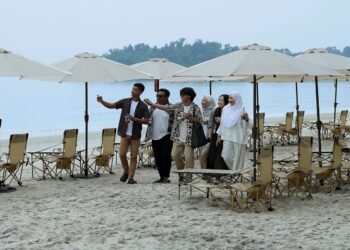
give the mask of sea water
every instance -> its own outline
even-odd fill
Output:
[[[61,135],[64,129],[73,128],[78,128],[80,132],[84,132],[85,87],[83,83],[59,83],[0,78],[0,116],[2,123],[0,134],[0,139],[8,139],[11,133],[30,133],[31,136]],[[115,102],[123,98],[130,97],[133,81],[115,83],[89,83],[88,105],[90,118],[89,123],[89,132],[96,132],[108,127],[117,127],[120,114],[120,110],[106,109],[96,101],[96,96],[101,95],[107,102]],[[287,111],[296,111],[295,83],[260,83],[259,88],[259,99],[261,112],[265,112],[267,117],[283,117]],[[213,82],[212,87],[212,94],[216,101],[221,94],[227,94],[233,91],[240,91],[248,113],[252,115],[252,84],[241,82]],[[170,101],[175,103],[180,101],[179,90],[186,86],[194,88],[197,94],[195,101],[199,105],[202,96],[209,93],[209,82],[195,83],[180,83],[160,82],[160,88],[166,88],[171,92]],[[300,110],[305,110],[306,114],[316,114],[315,84],[311,82],[298,84]],[[333,113],[334,85],[332,81],[319,82],[320,104],[321,113]],[[338,82],[338,111],[350,108],[350,82]],[[153,81],[141,81],[146,87],[141,99],[148,98],[155,101],[156,97],[153,86]]]

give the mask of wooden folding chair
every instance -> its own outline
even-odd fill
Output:
[[[291,142],[291,135],[293,134],[293,130],[292,126],[293,122],[293,118],[294,112],[287,112],[286,115],[286,120],[285,124],[280,124],[276,126],[276,127],[272,132],[274,136],[273,135],[274,140],[273,138],[274,143],[280,143],[281,145],[290,144]]]
[[[100,172],[101,168],[103,172],[106,171],[111,174],[114,174],[112,170],[114,153],[114,149],[116,134],[116,128],[105,128],[102,132],[102,145],[99,147],[93,149],[92,153],[89,158],[93,160],[93,161],[89,166],[95,173],[100,174]]]
[[[265,113],[259,113],[258,115],[257,113],[258,129],[258,136],[260,144],[260,146],[263,146],[264,142],[265,130]],[[248,142],[249,147],[253,146],[252,145],[252,142],[254,138],[252,133],[249,135]]]
[[[147,142],[140,144],[140,146],[138,154],[138,168],[145,167],[156,167],[153,150],[151,141]]]
[[[58,178],[61,180],[63,179],[62,174],[64,172],[73,178],[74,168],[74,162],[76,159],[76,153],[77,153],[76,149],[77,145],[78,129],[64,130],[63,145],[63,151],[53,151],[52,154],[48,154],[41,157],[43,168],[48,171],[43,172],[55,179]]]
[[[10,137],[8,154],[5,154],[6,159],[4,159],[4,163],[0,166],[0,173],[2,173],[2,177],[0,181],[0,185],[9,185],[14,179],[18,184],[18,185],[22,186],[22,176],[23,168],[24,164],[28,164],[28,160],[25,160],[26,150],[28,138],[28,133],[24,134],[12,134]]]
[[[313,166],[312,171],[315,178],[315,187],[317,190],[321,184],[322,186],[327,183],[329,184],[331,192],[333,192],[342,185],[341,169],[342,163],[342,146],[340,142],[339,141],[339,137],[335,137],[334,140],[332,158],[329,165],[323,166],[322,167],[318,166]]]
[[[346,124],[347,120],[348,110],[342,110],[339,118],[338,123],[335,123],[331,122],[323,126],[324,132],[323,131],[324,137],[329,138],[332,136],[336,136],[339,137],[343,135],[344,137],[347,132],[347,128]]]
[[[275,185],[275,195],[282,196],[283,191],[287,190],[287,195],[291,197],[294,193],[298,197],[300,192],[303,198],[306,197],[311,197],[311,182],[312,160],[312,155],[313,137],[299,137],[298,150],[298,158],[297,167],[293,169],[291,168],[285,172],[281,171],[274,173]]]
[[[273,177],[272,173],[273,167],[273,146],[268,146],[259,149],[258,162],[258,178],[256,182],[252,183],[235,183],[229,186],[230,192],[230,196],[232,209],[236,209],[240,211],[247,208],[251,210],[256,212],[260,212],[259,206],[262,206],[272,212],[272,185]]]

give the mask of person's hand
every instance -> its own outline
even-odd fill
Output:
[[[249,114],[245,113],[242,115],[242,118],[243,120],[248,121],[249,119],[248,115]]]
[[[217,146],[221,144],[221,137],[219,136],[217,137],[216,146]]]
[[[187,113],[182,113],[182,115],[181,119],[184,120],[189,119],[192,117]]]
[[[100,102],[100,104],[103,100],[102,96],[97,95],[97,102]]]
[[[220,123],[221,121],[221,117],[215,117],[215,121],[216,123]]]
[[[153,106],[153,102],[151,101],[147,98],[145,99],[144,100],[144,101],[147,105],[152,106]]]
[[[124,116],[126,122],[129,122],[134,120],[134,117],[131,115],[129,114]]]

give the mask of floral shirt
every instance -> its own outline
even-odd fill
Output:
[[[174,122],[172,127],[171,138],[172,141],[176,141],[179,140],[180,134],[180,126],[182,113],[184,112],[184,104],[182,103],[177,103],[173,105],[167,105],[166,110],[174,110]],[[192,103],[188,112],[188,114],[194,118],[199,120],[201,123],[203,120],[202,113],[200,108],[197,104],[193,103]],[[192,140],[192,131],[193,123],[188,120],[184,120],[186,121],[187,134],[186,139],[186,144],[190,146],[191,146]]]

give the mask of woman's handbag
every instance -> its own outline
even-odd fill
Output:
[[[200,124],[193,124],[192,128],[192,132],[191,145],[193,148],[197,148],[203,146],[207,144],[207,139],[204,133],[203,126]]]
[[[202,124],[193,124],[192,127],[191,147],[196,148],[203,146],[207,144],[207,139],[204,132]],[[194,109],[193,112],[193,117],[195,117],[194,114]]]

